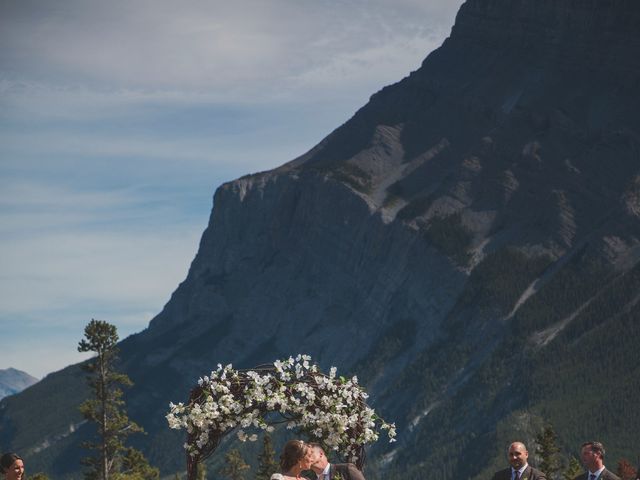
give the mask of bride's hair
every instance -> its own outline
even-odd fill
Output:
[[[17,460],[22,460],[21,457],[14,453],[6,453],[0,457],[0,470],[3,474],[7,472],[15,462]]]
[[[280,467],[282,472],[286,472],[299,462],[305,457],[308,447],[302,440],[290,440],[284,445],[283,452],[280,456]]]

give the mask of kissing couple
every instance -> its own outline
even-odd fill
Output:
[[[318,443],[306,443],[301,440],[291,440],[286,443],[280,456],[280,472],[272,475],[270,480],[299,480],[304,477],[313,480],[365,480],[364,476],[353,463],[349,463],[331,464],[328,460],[323,448]],[[314,475],[309,473],[302,475],[303,472],[308,472],[312,471]]]

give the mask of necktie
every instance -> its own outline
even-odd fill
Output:
[[[519,480],[520,478],[520,474],[519,470],[514,470],[514,480]]]
[[[596,480],[596,476],[597,477],[595,474],[591,473],[590,473],[589,478],[589,480]]]

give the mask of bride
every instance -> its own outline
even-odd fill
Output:
[[[271,480],[300,480],[302,471],[310,469],[312,452],[308,445],[300,440],[291,440],[286,443],[280,456],[280,473],[276,473],[271,476]]]

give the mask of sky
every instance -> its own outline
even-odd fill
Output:
[[[211,211],[213,192],[221,184],[241,176],[274,168],[306,152],[363,106],[374,92],[409,75],[448,36],[461,0],[187,0],[180,2],[159,0],[0,0],[0,369],[13,367],[39,378],[87,357],[76,350],[85,326],[93,317],[116,325],[121,339],[145,329],[186,275]]]

